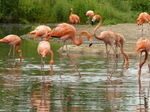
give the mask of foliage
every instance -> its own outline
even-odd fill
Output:
[[[87,19],[86,15],[85,15],[88,10],[92,10],[97,14],[101,15],[103,19],[103,24],[111,24],[135,22],[135,21],[138,16],[140,12],[146,12],[150,13],[149,11],[150,9],[150,0],[99,0],[0,0],[0,21],[3,22],[16,22],[28,24],[31,23],[48,23],[65,22],[69,23],[69,12],[70,8],[73,8],[73,13],[79,15],[81,20],[81,24],[85,24],[85,20]]]

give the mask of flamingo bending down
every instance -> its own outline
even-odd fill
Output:
[[[143,24],[144,22],[148,22],[150,25],[150,15],[148,13],[144,12],[142,13],[140,13],[138,19],[137,18],[138,25],[142,25],[142,36],[143,34]],[[148,28],[148,30],[149,30],[149,29]]]
[[[90,18],[93,18],[94,14],[95,16],[94,11],[90,10],[86,12],[86,16],[89,16],[86,21],[86,22],[90,20]]]
[[[49,64],[52,65],[54,64],[54,60],[53,62],[54,58],[53,60],[54,56],[53,52],[50,47],[50,43],[47,41],[41,41],[38,45],[37,52],[38,50],[38,52],[41,56],[41,62],[43,67],[44,65],[44,60],[49,53],[51,54],[51,59]]]
[[[110,31],[106,31],[100,32],[102,33],[98,36],[96,33],[99,28],[100,27],[102,23],[102,19],[100,15],[98,16],[97,16],[99,20],[99,22],[97,26],[96,26],[94,30],[94,34],[95,38],[100,40],[104,42],[106,47],[106,53],[108,58],[108,54],[110,50],[108,51],[107,45],[110,45],[110,48],[113,48],[114,52],[114,56],[116,57],[115,52],[116,47],[119,46],[120,48],[121,53],[123,54],[125,58],[125,64],[127,69],[129,65],[129,62],[128,55],[124,52],[123,47],[123,43],[124,45],[125,40],[123,36],[117,33]]]
[[[10,34],[12,35],[7,35],[7,36],[1,39],[0,38],[0,43],[3,42],[7,43],[11,45],[10,48],[10,52],[9,50],[8,56],[10,56],[11,50],[13,46],[14,46],[17,53],[20,53],[20,56],[19,57],[21,62],[22,56],[22,51],[20,50],[18,50],[20,46],[21,42],[22,42],[20,37],[16,35],[14,35]]]
[[[92,35],[86,31],[81,31],[79,35],[79,41],[77,41],[76,35],[76,31],[75,27],[71,25],[66,23],[61,23],[63,24],[59,24],[56,28],[54,28],[50,34],[51,37],[53,37],[61,39],[64,44],[62,48],[61,54],[62,53],[64,45],[66,44],[66,49],[67,47],[66,41],[70,39],[71,39],[74,44],[78,46],[82,44],[82,35],[85,33],[87,37],[90,42],[89,46],[93,45],[92,44]],[[68,53],[68,48],[67,51],[67,55],[72,62],[71,58]],[[80,72],[79,75],[81,78]]]
[[[69,15],[70,23],[74,24],[79,23],[80,23],[80,17],[78,15],[74,14],[72,14],[73,10],[71,7],[70,12],[70,17]]]
[[[148,53],[150,49],[150,40],[148,38],[142,37],[137,41],[137,45],[136,52],[139,53],[140,53],[140,61],[138,73],[140,77],[141,71],[141,69],[144,64],[146,61],[148,57]],[[142,53],[143,52],[145,52],[145,57],[143,61],[141,63]]]
[[[49,35],[46,35],[51,32],[51,28],[45,25],[41,25],[39,26],[38,26],[35,30],[30,32],[31,35],[34,34],[34,40],[36,40],[36,38],[40,36],[41,37],[46,39],[44,40],[49,40],[50,39]]]
[[[93,14],[95,13],[91,10],[89,10],[88,12],[87,10],[86,16],[90,16],[89,17],[88,19],[92,18],[92,25],[93,25],[95,21],[99,19],[99,15]]]

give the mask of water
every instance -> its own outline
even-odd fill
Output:
[[[130,58],[130,66],[128,70],[127,70],[122,66],[123,62],[122,57],[119,58],[116,69],[114,67],[113,57],[108,65],[106,62],[104,56],[92,55],[70,54],[73,59],[74,63],[77,65],[79,70],[82,75],[80,79],[78,73],[68,58],[65,54],[62,57],[62,62],[59,56],[58,52],[55,52],[55,58],[54,60],[55,64],[50,68],[49,63],[50,56],[47,57],[44,68],[44,72],[41,71],[40,57],[36,51],[37,47],[37,43],[29,40],[23,40],[23,42],[20,49],[24,50],[23,51],[23,59],[21,63],[18,57],[18,54],[15,55],[15,60],[12,56],[9,60],[7,56],[9,49],[9,45],[2,43],[0,45],[1,50],[0,61],[0,112],[136,112],[148,112],[150,109],[149,92],[150,75],[148,72],[148,68],[146,64],[143,67],[142,71],[141,78],[138,78],[138,63],[137,59]],[[112,75],[112,78],[109,76]]]

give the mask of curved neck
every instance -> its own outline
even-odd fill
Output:
[[[96,26],[94,30],[94,34],[95,38],[100,39],[102,39],[100,35],[99,37],[96,33],[97,33],[97,31],[101,25],[102,23],[102,18],[103,17],[99,16],[99,22],[97,26]]]
[[[70,9],[70,16],[72,13],[72,9]]]
[[[143,61],[139,64],[140,70],[146,61],[148,57],[148,53],[145,49],[145,57]]]
[[[123,42],[121,42],[120,45],[120,50],[123,55],[124,55],[125,59],[126,68],[128,68],[129,64],[129,60],[128,55],[124,52],[123,47]]]
[[[73,43],[78,46],[82,44],[83,40],[82,39],[82,35],[85,33],[88,39],[92,38],[91,34],[86,31],[81,31],[79,35],[79,40],[78,42],[75,36],[73,37],[75,38],[72,38]]]

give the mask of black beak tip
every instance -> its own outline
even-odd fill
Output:
[[[93,27],[94,23],[94,22],[92,21],[91,23]]]
[[[91,43],[90,42],[89,47],[91,47],[93,43]]]

